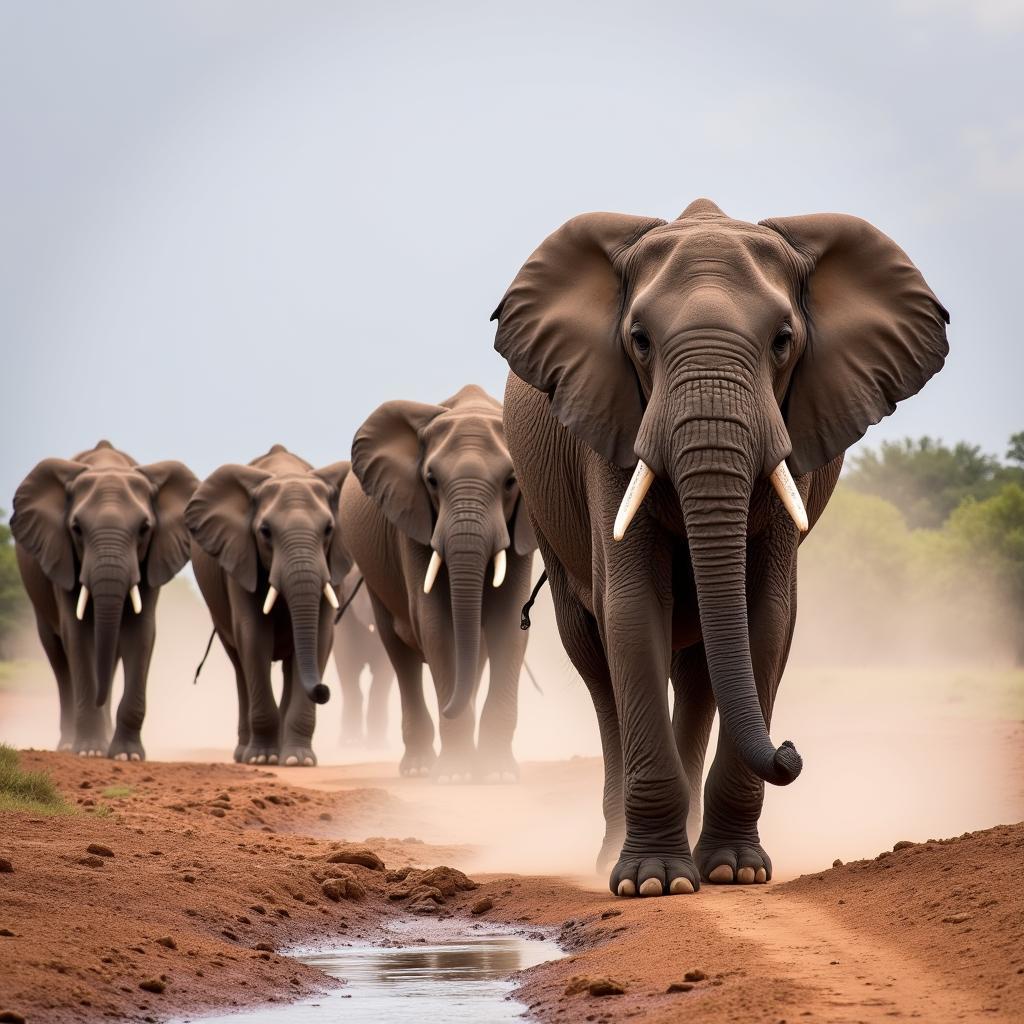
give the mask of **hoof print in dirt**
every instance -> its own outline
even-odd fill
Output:
[[[385,865],[379,856],[367,847],[350,845],[346,844],[335,848],[326,858],[326,862],[330,864],[349,864],[358,865],[374,871],[385,871]]]
[[[602,977],[592,978],[585,976],[575,976],[570,979],[564,994],[570,996],[585,993],[591,996],[600,997],[623,995],[626,990],[623,984],[609,977]]]

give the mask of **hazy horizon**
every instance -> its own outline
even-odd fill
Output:
[[[346,456],[353,431],[374,406],[394,396],[435,402],[472,380],[500,398],[506,367],[492,349],[491,311],[523,260],[544,236],[576,212],[609,209],[671,217],[700,194],[742,219],[837,209],[867,217],[908,251],[952,315],[948,366],[924,391],[868,434],[867,441],[926,434],[976,443],[1001,457],[1009,434],[1023,428],[1019,395],[1024,358],[1015,327],[1017,254],[1010,243],[1024,223],[1024,74],[1020,58],[1024,3],[909,0],[843,10],[811,4],[542,4],[487,9],[468,3],[355,7],[324,2],[43,2],[0,8],[0,125],[6,145],[0,172],[0,328],[6,367],[0,506],[9,512],[14,488],[38,459],[71,455],[105,437],[143,462],[179,457],[202,478],[223,462],[247,461],[279,441],[319,466]]]

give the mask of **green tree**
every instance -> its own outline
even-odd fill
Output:
[[[965,498],[985,499],[996,493],[1002,483],[1005,469],[995,457],[984,454],[979,447],[962,442],[950,447],[928,436],[916,440],[910,439],[882,443],[877,450],[868,450],[854,457],[851,470],[844,476],[844,482],[861,493],[876,495],[895,505],[901,511],[909,528],[939,528]]]
[[[0,509],[0,656],[5,656],[9,648],[11,637],[15,630],[24,625],[27,615],[27,600],[17,566],[10,528],[4,520],[6,515]]]

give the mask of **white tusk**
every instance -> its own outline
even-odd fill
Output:
[[[86,586],[82,584],[76,608],[76,617],[80,622],[84,617],[85,612],[89,596],[89,592]]]
[[[501,587],[505,579],[507,565],[506,552],[503,548],[495,554],[493,562],[494,569],[493,576],[493,587],[497,588]]]
[[[800,532],[807,532],[809,527],[807,514],[798,490],[784,459],[776,468],[771,475],[771,482],[780,499]]]
[[[423,591],[426,595],[430,593],[435,582],[442,563],[441,557],[436,550],[433,550],[424,580]]]
[[[279,592],[272,586],[270,586],[262,609],[264,614],[269,614],[273,607]]]
[[[324,584],[324,596],[333,609],[338,610],[339,608],[339,603],[335,592],[329,581]]]
[[[140,614],[142,610],[142,601],[139,589],[137,585],[135,585],[130,588],[129,594],[133,609],[135,614]]]
[[[655,474],[642,460],[638,460],[636,468],[625,492],[613,526],[613,540],[618,541],[622,540],[630,524],[643,501],[655,478]]]

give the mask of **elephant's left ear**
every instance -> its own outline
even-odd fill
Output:
[[[326,482],[331,489],[330,503],[334,521],[334,527],[328,552],[328,562],[332,585],[339,586],[352,567],[353,562],[344,546],[341,534],[339,515],[339,502],[341,488],[351,469],[351,463],[347,461],[340,461],[314,471],[314,475]]]
[[[526,506],[524,497],[520,494],[513,513],[513,521],[512,540],[514,549],[517,554],[523,555],[531,553],[537,549],[538,544]]]
[[[807,347],[794,370],[783,410],[793,449],[789,464],[796,477],[826,464],[864,435],[868,427],[894,411],[898,402],[916,393],[942,366],[948,350],[945,327],[950,317],[906,254],[892,240],[864,220],[836,213],[764,220],[760,224],[779,232],[805,263],[807,273],[803,300],[807,323]]]
[[[185,508],[199,484],[193,473],[181,462],[170,460],[137,467],[137,471],[143,474],[153,486],[153,507],[156,521],[146,557],[146,581],[150,587],[158,587],[170,581],[188,562],[190,550],[190,536],[185,520]]]

